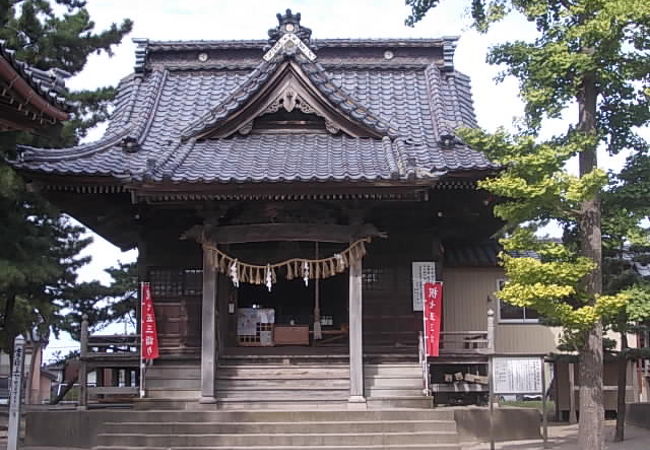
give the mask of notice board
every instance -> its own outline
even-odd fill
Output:
[[[542,383],[543,358],[539,357],[493,357],[492,362],[493,390],[495,394],[529,394],[542,393],[543,390]]]
[[[424,295],[424,283],[434,283],[436,280],[435,262],[412,262],[412,295],[413,311],[423,311]]]

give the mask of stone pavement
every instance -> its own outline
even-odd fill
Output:
[[[650,450],[650,429],[636,427],[628,424],[625,428],[625,440],[622,442],[613,442],[615,421],[606,421],[606,448],[613,450]],[[556,449],[578,449],[577,443],[578,425],[569,425],[562,423],[549,425],[549,448]],[[542,440],[521,440],[519,441],[509,441],[496,443],[495,449],[531,449],[542,448]],[[489,443],[479,443],[475,444],[463,444],[463,450],[484,450],[490,448]]]

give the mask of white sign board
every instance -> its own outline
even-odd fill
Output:
[[[412,262],[412,293],[413,311],[423,311],[423,303],[424,293],[423,289],[424,283],[433,282],[437,281],[436,278],[435,262]]]
[[[13,366],[11,376],[9,414],[7,440],[7,450],[16,450],[18,447],[18,440],[20,433],[22,382],[24,372],[25,340],[22,336],[17,336],[14,341]]]
[[[493,357],[492,362],[493,390],[494,394],[529,394],[542,393],[543,390],[542,381],[543,359],[539,357]]]

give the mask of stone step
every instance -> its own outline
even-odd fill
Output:
[[[263,401],[259,400],[227,399],[221,399],[217,405],[211,405],[212,409],[216,408],[220,410],[230,411],[271,410],[279,412],[300,409],[309,409],[329,411],[337,411],[348,407],[348,401],[346,396],[346,399],[332,398],[317,400],[312,399],[304,400],[299,400],[295,399],[289,400]],[[211,407],[194,402],[186,407],[190,410]]]
[[[238,378],[261,379],[284,378],[295,378],[302,377],[315,379],[338,378],[349,378],[349,369],[347,366],[335,367],[298,367],[300,366],[293,367],[289,366],[285,367],[272,367],[268,368],[239,366],[237,367],[223,367],[217,368],[215,372],[217,379]]]
[[[420,396],[424,395],[422,387],[416,388],[374,388],[366,388],[365,393],[368,398],[402,397],[415,396]]]
[[[423,379],[420,375],[419,377],[397,378],[389,378],[367,377],[365,379],[365,387],[389,388],[393,387],[398,388],[421,388],[423,384]]]
[[[253,401],[263,401],[267,402],[274,401],[292,401],[337,400],[344,400],[348,398],[349,394],[349,389],[343,389],[322,391],[322,390],[313,389],[309,390],[282,391],[274,390],[245,390],[241,391],[235,390],[217,392],[217,399],[220,401],[238,400]]]
[[[455,430],[455,422],[451,421],[425,420],[398,420],[360,421],[326,421],[304,422],[165,422],[106,422],[104,428],[105,433],[144,433],[161,434],[166,433],[173,434],[177,433],[196,434],[222,433],[229,434],[237,433],[254,434],[285,433],[298,429],[303,433],[317,433],[329,429],[335,429],[339,432],[346,433],[359,432],[363,433],[380,432],[415,432],[425,430],[434,432]]]
[[[425,396],[420,394],[416,396],[390,397],[369,397],[367,400],[367,405],[369,409],[397,408],[420,409],[433,408],[433,398]]]
[[[164,411],[123,411],[120,416],[124,421],[135,422],[188,422],[192,423],[203,422],[301,422],[324,421],[371,421],[375,420],[382,421],[418,420],[439,421],[454,421],[454,411],[450,409],[423,409],[405,410],[401,409],[321,411],[308,409],[297,409],[290,411]]]
[[[246,388],[256,388],[260,387],[281,389],[292,388],[299,389],[317,386],[321,389],[338,388],[344,388],[349,386],[349,377],[335,378],[316,378],[299,376],[294,379],[286,377],[270,378],[230,377],[232,378],[217,377],[217,389],[231,388],[235,389]],[[422,385],[422,379],[418,377],[404,378],[387,378],[365,377],[365,387],[383,389],[394,388],[403,389],[408,388],[419,389]],[[194,390],[200,389],[200,379],[176,379],[155,378],[147,380],[147,389]]]
[[[328,379],[306,378],[300,377],[295,379],[255,379],[245,378],[217,379],[216,387],[217,391],[225,389],[234,389],[238,390],[251,389],[276,389],[280,390],[303,389],[313,389],[316,387],[323,390],[332,389],[349,389],[349,378],[338,378]],[[200,380],[175,379],[171,380],[159,379],[147,380],[146,389],[193,390],[200,390]],[[401,384],[379,383],[369,382],[366,386],[389,387],[393,386],[405,387],[414,386],[416,387],[422,384],[420,380],[419,384],[405,383]]]
[[[399,444],[391,445],[386,444],[372,445],[356,445],[334,446],[264,446],[260,447],[256,446],[228,446],[228,450],[258,450],[262,449],[271,450],[461,450],[461,446],[457,444],[445,444],[429,443],[427,444],[417,444],[403,445]],[[120,445],[118,446],[95,446],[92,450],[195,450],[196,447],[154,447],[148,446],[145,448],[141,447],[127,446]],[[201,447],[201,450],[223,450],[224,447]]]
[[[333,431],[326,433],[273,433],[264,435],[256,434],[189,434],[173,433],[155,434],[133,433],[101,433],[97,435],[98,444],[108,446],[114,445],[135,446],[199,447],[214,447],[231,448],[235,446],[257,446],[265,448],[276,446],[298,446],[375,445],[447,443],[458,444],[458,437],[455,431],[443,431],[439,432],[423,431],[411,432],[347,433]]]

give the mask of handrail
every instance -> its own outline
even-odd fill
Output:
[[[429,367],[425,349],[424,335],[422,331],[418,331],[418,347],[419,363],[421,367],[423,380],[423,394],[427,396],[431,395],[430,383],[429,374]]]

